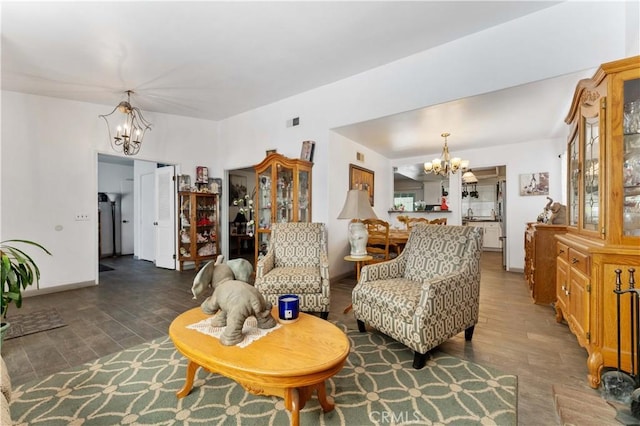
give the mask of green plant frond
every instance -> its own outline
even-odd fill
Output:
[[[21,293],[19,292],[6,292],[5,291],[4,296],[14,301],[20,301],[21,299]]]
[[[22,249],[15,247],[14,243],[18,243],[25,244],[39,248],[49,255],[52,255],[45,247],[38,243],[32,241],[15,239],[0,241],[0,282],[1,288],[0,307],[0,311],[2,318],[6,318],[8,307],[13,302],[18,309],[22,306],[22,291],[35,282],[39,289],[40,270],[33,258]]]
[[[15,261],[19,263],[31,264],[35,265],[35,261],[26,253],[23,251],[14,247],[3,247],[2,250],[9,255]]]
[[[30,245],[35,246],[43,250],[46,254],[51,255],[51,254],[45,247],[40,244],[33,241],[27,240],[15,239],[11,239],[9,240],[1,241],[0,244],[0,250],[2,250],[6,247],[11,247],[17,250],[19,250],[11,245],[6,243],[12,243],[17,242]]]
[[[3,253],[2,254],[0,261],[0,283],[5,283],[7,279],[7,276],[10,270],[11,265],[9,257]]]
[[[15,269],[16,275],[20,276],[18,281],[19,281],[23,289],[26,289],[27,286],[34,282],[34,276],[33,271],[29,265],[23,264],[19,264]]]

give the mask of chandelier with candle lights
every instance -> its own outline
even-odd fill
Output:
[[[107,126],[109,139],[110,143],[115,151],[124,153],[125,155],[130,156],[138,154],[146,131],[151,129],[151,123],[144,119],[141,109],[133,106],[130,102],[130,97],[134,92],[131,90],[126,90],[127,100],[119,103],[110,114],[98,115],[105,120]],[[111,117],[117,110],[120,114]],[[109,120],[113,121],[110,124]]]

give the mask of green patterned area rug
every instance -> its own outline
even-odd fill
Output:
[[[16,387],[11,405],[11,413],[16,424],[31,425],[196,425],[289,425],[290,417],[281,398],[250,395],[242,387],[231,380],[199,369],[191,394],[178,400],[175,393],[182,388],[185,378],[186,360],[176,350],[167,336],[46,378]],[[516,425],[517,376],[509,375],[435,351],[421,370],[412,369],[413,354],[406,347],[381,334],[345,330],[351,342],[351,352],[342,371],[327,382],[327,393],[335,399],[335,410],[324,414],[315,396],[308,401],[300,416],[301,425],[397,425],[401,424]]]

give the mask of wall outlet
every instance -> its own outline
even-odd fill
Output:
[[[89,214],[87,213],[80,213],[75,215],[75,220],[78,221],[88,221],[89,219]]]

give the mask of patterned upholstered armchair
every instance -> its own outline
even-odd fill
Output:
[[[482,241],[482,228],[467,226],[444,226],[419,224],[412,228],[406,247],[398,257],[392,260],[362,267],[360,279],[352,293],[353,308],[360,332],[365,332],[365,323],[404,344],[415,351],[413,367],[419,369],[424,366],[427,352],[460,332],[465,331],[465,340],[471,340],[479,312],[480,260]]]
[[[328,319],[330,303],[330,289],[326,229],[324,223],[292,223],[276,223],[272,225],[269,244],[266,255],[258,261],[256,271],[255,286],[265,298],[276,307],[278,302],[278,296],[286,294],[297,294],[300,299],[300,310],[310,312],[320,312],[321,318]]]

